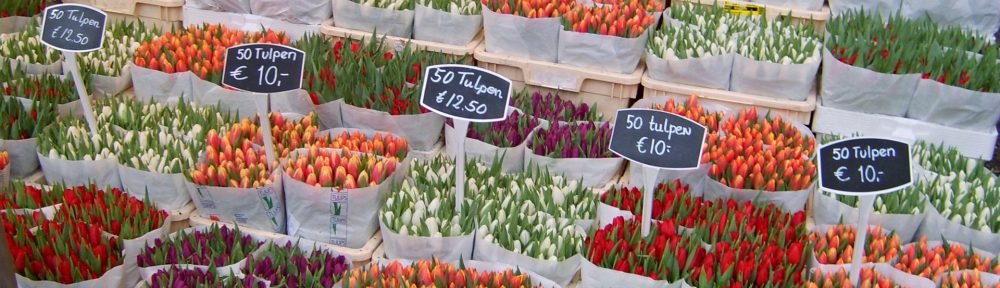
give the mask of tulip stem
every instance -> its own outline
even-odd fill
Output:
[[[651,217],[652,206],[656,185],[656,179],[660,168],[644,164],[643,165],[643,181],[644,185],[641,221],[641,228],[642,236],[645,237],[649,234]]]
[[[465,158],[466,154],[464,149],[465,147],[465,136],[468,132],[469,121],[462,119],[453,119],[456,133],[460,133],[458,139],[456,147],[456,173],[455,177],[456,181],[456,191],[455,198],[456,196],[455,209],[456,213],[461,212],[464,201],[465,184],[465,173],[466,163]]]
[[[860,198],[859,221],[856,227],[857,232],[853,248],[854,247],[866,247],[864,243],[865,243],[868,232],[867,226],[868,226],[870,216],[873,212],[873,208],[876,195],[874,194],[866,194],[858,197]],[[863,254],[865,249],[859,248],[860,249],[855,249],[850,268],[851,281],[858,287],[860,279],[860,272],[863,259]]]
[[[97,126],[97,122],[93,110],[89,95],[86,88],[78,66],[75,52],[68,52],[64,51],[63,54],[66,59],[77,90],[82,107],[85,119],[94,138],[99,136]]]

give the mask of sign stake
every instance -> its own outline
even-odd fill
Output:
[[[463,137],[462,141],[457,141],[457,151],[460,151],[456,156],[456,205],[455,209],[457,212],[461,212],[464,201],[466,166],[465,142]],[[470,122],[466,120],[456,119],[452,119],[456,130],[464,137],[467,133]]]
[[[644,185],[643,196],[641,226],[641,232],[644,237],[648,235],[650,230],[651,215],[653,200],[655,196],[656,184],[656,179],[660,169],[656,167],[644,164],[643,164],[643,181]]]
[[[863,254],[868,231],[868,225],[870,216],[873,212],[873,207],[876,195],[866,195],[864,196],[860,196],[859,220],[856,227],[857,231],[853,247],[863,247],[854,249],[852,257],[852,262],[850,266],[850,276],[854,285],[859,285]]]
[[[68,52],[64,51],[62,53],[67,60],[67,63],[69,67],[74,84],[79,96],[83,110],[83,114],[93,137],[99,137],[97,123],[94,113],[89,95],[85,86],[84,81],[79,70],[75,52]]]
[[[99,136],[91,101],[78,65],[76,57],[77,53],[93,51],[101,49],[104,43],[107,15],[104,11],[85,5],[68,3],[49,6],[43,12],[40,42],[54,49],[60,50],[66,59],[76,89],[83,109],[84,116],[93,137]]]
[[[271,125],[269,117],[270,113],[269,105],[271,93],[267,93],[262,95],[262,97],[257,97],[256,103],[258,112],[257,112],[262,130],[264,147],[269,165],[274,164],[277,160],[275,153],[273,137],[271,129]]]

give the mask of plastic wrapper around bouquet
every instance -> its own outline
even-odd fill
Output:
[[[83,77],[90,76],[90,82],[87,88],[94,94],[99,95],[116,95],[126,90],[132,86],[131,74],[130,70],[132,65],[125,65],[118,76],[111,76],[95,74],[85,75]],[[68,63],[63,62],[63,71],[69,71],[70,68]]]
[[[167,270],[172,266],[187,269],[200,269],[205,271],[209,271],[210,267],[206,265],[182,264],[168,264],[164,265],[158,265],[146,267],[139,267],[139,274],[144,282],[151,283],[154,274],[160,271]],[[215,268],[214,272],[218,275],[242,274],[241,270],[246,265],[247,257],[235,263]],[[252,240],[263,244],[258,247],[252,252],[248,256],[256,257],[262,254],[266,248],[266,244],[268,239],[261,236],[241,231],[242,235],[249,236]],[[198,227],[186,228],[180,231],[172,233],[164,238],[176,239],[181,233],[181,231],[190,235],[197,231],[208,232],[212,226],[202,226]],[[152,241],[143,245],[143,249],[146,247],[156,247]],[[227,229],[235,229],[231,227]],[[138,257],[133,256],[134,259]]]
[[[198,185],[189,182],[185,183],[190,186],[191,198],[197,209],[198,213],[204,217],[219,221],[238,224],[242,227],[246,227],[283,234],[286,229],[285,198],[281,175],[272,174],[272,179],[276,179],[271,184],[255,188],[244,188],[218,187]],[[272,173],[283,173],[278,170]]]
[[[488,52],[547,62],[556,62],[558,58],[559,39],[562,28],[559,17],[539,18],[529,18],[497,13],[491,10],[483,4],[482,11],[485,35],[485,48]]]
[[[278,19],[298,24],[317,25],[332,17],[332,2],[329,0],[254,0],[250,1],[251,9],[255,15]]]
[[[98,278],[69,284],[64,284],[52,281],[38,281],[29,279],[19,274],[15,274],[18,287],[51,288],[56,288],[71,287],[75,288],[94,287],[125,287],[125,279],[126,275],[124,265],[119,265],[110,269]]]
[[[46,181],[50,183],[62,183],[68,186],[76,186],[93,184],[101,188],[120,188],[122,187],[118,170],[118,160],[113,158],[98,160],[67,160],[55,158],[50,158],[38,152],[37,156]]]
[[[190,196],[192,192],[187,190],[193,187],[186,184],[185,176],[181,174],[156,173],[137,169],[123,165],[118,165],[118,171],[122,185],[123,190],[129,194],[137,198],[142,199],[148,195],[150,201],[156,204],[158,208],[170,211],[176,210],[181,208],[191,201]]]
[[[730,82],[735,54],[732,53],[694,58],[674,60],[663,59],[653,54],[647,52],[645,56],[646,65],[648,76],[653,80],[677,83],[722,90],[729,90],[730,86]]]
[[[804,101],[814,88],[817,74],[821,61],[819,57],[801,64],[784,64],[753,60],[737,53],[734,57],[732,74],[730,86],[731,91],[787,100]]]
[[[380,34],[404,38],[410,38],[413,31],[414,10],[402,10],[386,9],[368,6],[357,3],[350,0],[331,0],[333,7],[333,19],[335,27],[339,27],[363,31],[366,33],[376,32]]]
[[[0,63],[9,63],[12,68],[20,67],[25,72],[28,74],[46,74],[63,75],[63,60],[56,60],[55,62],[47,64],[24,62],[24,61],[12,59],[0,56]]]
[[[509,250],[494,243],[484,240],[482,235],[476,235],[474,254],[472,259],[480,261],[495,263],[501,263],[514,266],[518,268],[536,273],[562,286],[566,286],[572,280],[579,270],[583,257],[578,254],[561,261],[553,261],[538,259]]]
[[[483,19],[482,15],[467,15],[455,14],[416,4],[415,11],[413,33],[413,39],[420,40],[429,41],[451,45],[465,45],[471,42],[479,33],[482,27]]]
[[[689,288],[694,287],[689,285],[683,280],[672,283],[665,280],[654,280],[648,277],[605,268],[597,266],[586,259],[581,260],[581,281],[577,287],[598,288],[631,287],[642,288]]]
[[[941,240],[943,236],[946,241],[961,243],[965,245],[971,245],[972,247],[996,253],[1000,250],[1000,234],[986,232],[971,228],[952,221],[942,216],[930,202],[925,199],[925,203],[926,217],[917,233],[917,237],[925,236],[930,240]]]
[[[824,48],[823,52],[822,87],[822,106],[844,110],[903,117],[908,109],[918,82],[921,78],[920,74],[894,74],[882,73],[846,64],[834,57],[828,50]]]
[[[983,132],[993,132],[1000,117],[1000,93],[979,92],[945,84],[929,79],[920,79],[909,107],[907,114],[908,118],[929,122],[959,129]]]
[[[4,34],[17,33],[23,30],[24,27],[32,23],[32,18],[24,16],[11,16],[7,17],[0,18],[0,34]]]
[[[16,178],[25,178],[31,175],[37,171],[39,167],[39,160],[37,148],[37,138],[30,138],[21,140],[12,140],[0,139],[0,150],[7,151],[10,162],[8,166],[9,176]]]
[[[472,259],[473,253],[473,247],[475,239],[474,232],[466,235],[443,237],[428,237],[399,234],[382,224],[380,216],[379,224],[381,228],[380,232],[383,238],[383,247],[386,257],[390,259],[411,259],[409,260],[438,258],[444,261],[458,261],[459,259],[466,260]]]
[[[839,201],[832,197],[821,194],[818,188],[813,197],[812,208],[813,217],[817,225],[832,225],[840,223],[850,224],[854,224],[858,222],[859,209],[850,206]],[[902,243],[908,243],[913,240],[917,239],[916,234],[924,221],[926,211],[918,214],[888,214],[874,213],[870,215],[869,221],[869,225],[880,225],[886,229],[895,231]]]
[[[344,124],[342,114],[342,106],[344,102],[342,99],[339,99],[325,103],[319,104],[314,106],[314,110],[323,128],[330,129],[344,127]]]
[[[934,22],[943,27],[948,26],[961,26],[965,28],[974,30],[977,34],[992,36],[1000,27],[1000,1],[988,0],[971,0],[959,2],[955,2],[942,0],[925,0],[923,1],[903,1],[901,14],[909,18],[917,18],[929,16]]]
[[[445,118],[435,113],[431,112],[414,115],[391,115],[386,112],[362,108],[345,103],[341,104],[341,110],[344,127],[387,132],[406,138],[412,150],[421,151],[431,151],[440,140],[442,128],[444,126]]]
[[[457,150],[457,141],[465,141],[464,152],[469,159],[477,159],[486,165],[490,165],[496,161],[502,161],[501,167],[504,172],[519,172],[524,170],[525,153],[528,153],[526,148],[528,141],[537,131],[538,127],[536,127],[527,135],[522,143],[516,146],[503,148],[499,147],[474,139],[466,137],[466,133],[460,132],[451,126],[445,125],[445,140],[446,152],[453,157],[459,153]]]
[[[554,158],[535,154],[531,150],[526,148],[524,154],[525,155],[523,169],[526,170],[533,165],[544,168],[556,175],[562,175],[567,179],[580,181],[585,187],[596,188],[605,186],[613,181],[617,181],[618,177],[621,173],[625,160],[620,157],[596,158]]]
[[[632,38],[567,31],[559,31],[558,54],[558,63],[616,73],[627,74],[634,73],[643,57],[649,31],[643,32],[640,36]]]
[[[307,91],[300,89],[276,93],[272,93],[270,98],[271,112],[278,112],[293,113],[303,115],[307,115],[311,112],[318,112],[315,105],[310,100]],[[322,122],[322,117],[319,121]]]

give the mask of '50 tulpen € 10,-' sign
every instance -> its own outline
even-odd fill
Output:
[[[100,49],[103,44],[107,14],[97,9],[85,5],[75,4],[60,4],[47,7],[44,11],[42,22],[41,42],[58,50],[69,52],[86,52]],[[22,1],[20,0],[4,0],[8,1]]]
[[[648,109],[622,109],[617,111],[616,119],[609,147],[611,151],[627,159],[654,167],[680,170],[697,168],[700,164],[707,128],[701,124],[679,115],[658,110]]]
[[[852,138],[828,143],[820,148],[818,157],[820,174],[820,185],[825,191],[845,195],[873,195],[888,193],[904,188],[912,183],[912,171],[909,144],[894,140],[878,138]]]
[[[512,91],[512,84],[509,79],[493,72],[478,67],[453,64],[432,65],[425,70],[420,104],[425,108],[446,116],[472,122],[491,122],[505,119]]]
[[[227,48],[222,84],[241,90],[258,93],[275,93],[289,91],[301,88],[305,54],[303,51],[288,46],[273,44],[245,44]]]

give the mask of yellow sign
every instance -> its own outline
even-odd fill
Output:
[[[761,15],[765,14],[765,7],[759,5],[747,3],[737,3],[726,1],[724,7],[724,9],[730,13],[737,15]]]

